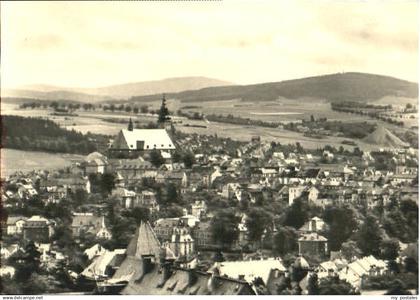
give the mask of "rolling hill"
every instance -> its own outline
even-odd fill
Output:
[[[186,102],[239,99],[252,102],[271,101],[281,97],[292,99],[297,99],[305,97],[324,99],[328,101],[368,101],[377,100],[387,96],[397,96],[414,98],[418,98],[418,84],[386,76],[377,75],[362,73],[341,73],[277,82],[248,85],[238,85],[204,88],[199,90],[185,91],[178,93],[171,93],[167,94],[167,98],[179,99]],[[131,97],[130,102],[139,102],[160,99],[162,95],[151,95],[148,96]]]
[[[28,85],[21,88],[23,89],[5,89],[2,93],[2,97],[33,98],[48,100],[73,100],[87,102],[97,102],[111,100],[125,100],[133,96],[137,96],[157,94],[168,93],[175,93],[187,90],[195,90],[210,87],[232,85],[230,83],[216,79],[203,77],[181,77],[177,78],[170,78],[161,80],[130,83],[96,88],[72,88],[60,87],[42,84],[40,85]]]
[[[113,98],[106,96],[95,95],[77,92],[64,90],[41,91],[22,89],[2,89],[1,94],[2,98],[24,98],[41,100],[58,101],[64,100],[68,101],[87,102],[91,103],[94,102],[100,102],[110,100],[114,99]]]
[[[369,144],[372,144],[382,146],[389,148],[401,148],[409,146],[409,144],[404,142],[391,132],[389,130],[382,126],[380,126],[373,132],[364,138],[363,141]]]

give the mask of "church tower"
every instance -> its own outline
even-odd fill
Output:
[[[129,120],[128,129],[127,127],[128,131],[133,131],[133,123],[131,117]]]

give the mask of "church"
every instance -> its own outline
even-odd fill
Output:
[[[127,129],[123,129],[118,133],[110,147],[109,151],[115,154],[117,153],[122,154],[138,154],[153,150],[153,149],[170,152],[176,149],[174,144],[169,135],[165,129],[134,129],[130,119],[130,123]]]

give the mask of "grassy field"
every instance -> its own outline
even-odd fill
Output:
[[[55,154],[43,152],[25,151],[10,149],[1,149],[1,177],[6,177],[18,171],[27,172],[34,170],[51,170],[63,168],[67,166],[70,166],[73,161],[79,161],[83,159],[83,156],[66,154]]]
[[[308,120],[312,114],[316,118],[326,118],[330,120],[367,120],[362,116],[347,115],[338,112],[332,111],[328,102],[322,100],[305,98],[297,100],[292,100],[283,98],[276,101],[261,102],[257,105],[254,103],[240,101],[239,99],[226,101],[190,102],[187,103],[176,100],[168,100],[168,107],[170,111],[176,111],[180,109],[184,111],[199,112],[207,115],[212,114],[220,114],[224,115],[231,114],[238,117],[275,122],[289,122],[304,119]],[[159,108],[160,102],[154,102],[150,105],[155,109]],[[194,108],[187,108],[190,106]]]
[[[167,100],[168,108],[172,112],[182,109],[186,111],[196,111],[207,114],[231,114],[245,118],[258,119],[266,121],[285,122],[307,119],[312,115],[316,118],[326,117],[330,120],[353,121],[365,121],[379,123],[392,130],[406,130],[393,125],[368,118],[369,117],[331,111],[329,102],[311,99],[292,100],[282,99],[277,101],[265,102],[257,106],[253,104],[236,100],[226,101],[196,102],[183,102],[175,100]],[[176,128],[182,132],[209,135],[217,135],[243,141],[249,141],[253,135],[261,136],[262,140],[269,141],[274,141],[286,144],[299,142],[306,148],[320,148],[328,144],[338,147],[342,146],[352,150],[354,146],[347,146],[340,143],[346,138],[334,137],[325,137],[321,139],[306,137],[299,133],[281,129],[216,123],[212,122],[208,123],[200,120],[190,120],[173,118],[177,120]],[[128,120],[130,118],[143,124],[156,121],[156,117],[144,115],[136,115],[123,112],[83,111],[77,111],[78,116],[65,117],[48,115],[52,111],[44,110],[22,110],[10,104],[2,104],[2,114],[12,114],[26,116],[35,116],[48,118],[68,129],[74,129],[83,133],[88,132],[111,135],[115,135],[121,128],[126,128],[126,124],[106,121],[112,119]],[[370,145],[355,139],[356,144],[363,150],[370,150],[379,147],[375,145]],[[150,108],[159,109],[160,101],[148,102]],[[393,101],[396,99],[386,99],[383,101]],[[197,125],[202,127],[192,127]]]

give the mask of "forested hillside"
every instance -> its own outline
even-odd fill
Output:
[[[96,150],[97,146],[92,137],[79,133],[73,130],[69,131],[60,127],[52,121],[36,118],[28,118],[17,116],[2,116],[2,126],[1,139],[3,148],[10,148],[24,150],[28,150],[52,152],[66,153],[87,154]]]
[[[283,97],[291,99],[298,99],[304,97],[309,97],[323,99],[333,102],[338,101],[363,101],[363,102],[380,99],[386,96],[400,96],[414,98],[418,97],[418,84],[386,76],[361,73],[344,73],[342,74],[333,74],[286,81],[247,85],[239,85],[215,87],[211,87],[198,90],[167,94],[167,98],[179,99],[183,101],[202,101],[225,100],[240,99],[244,101],[258,102],[275,100],[279,97]],[[150,95],[130,98],[132,102],[140,102],[160,99],[161,95]]]

